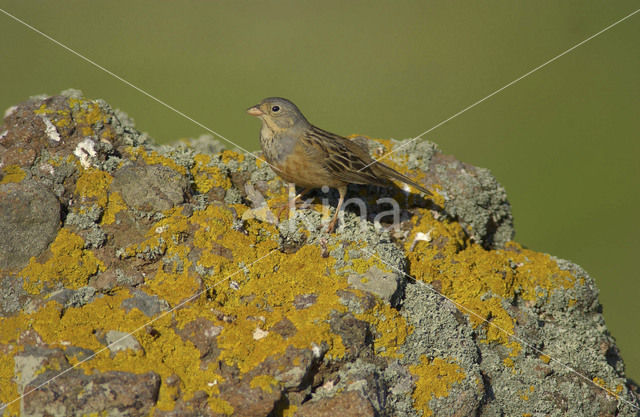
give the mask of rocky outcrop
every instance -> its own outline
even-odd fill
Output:
[[[77,90],[50,97],[35,97],[7,111],[0,132],[0,412],[4,416],[128,415],[183,416],[387,416],[638,415],[637,388],[625,378],[623,362],[603,319],[593,278],[575,264],[524,248],[513,241],[513,220],[505,192],[487,170],[470,166],[442,153],[430,142],[413,143],[355,138],[377,155],[398,148],[387,162],[434,191],[433,201],[402,190],[352,186],[338,232],[329,236],[323,229],[338,198],[335,191],[313,193],[307,206],[279,218],[274,207],[286,201],[286,187],[262,160],[228,150],[206,137],[161,147],[136,130],[128,117],[100,100],[85,100]]]

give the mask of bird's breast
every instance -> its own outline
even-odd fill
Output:
[[[286,181],[305,188],[318,188],[325,185],[331,187],[338,187],[344,185],[342,181],[335,179],[324,167],[323,161],[312,157],[305,153],[299,143],[294,146],[292,151],[285,157],[279,161],[273,164],[274,171],[282,178]]]

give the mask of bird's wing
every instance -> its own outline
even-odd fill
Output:
[[[343,137],[312,126],[306,133],[302,140],[312,157],[322,160],[325,168],[334,177],[344,182],[360,184],[389,185],[391,178],[412,186],[429,196],[433,194],[423,186],[419,184],[385,164],[376,161],[369,155],[368,150],[353,141]]]
[[[378,176],[371,166],[367,167],[373,160],[366,150],[356,143],[343,137],[312,126],[312,128],[307,130],[301,139],[310,158],[316,158],[322,162],[325,169],[335,178],[348,183],[383,185],[387,184],[386,178]]]

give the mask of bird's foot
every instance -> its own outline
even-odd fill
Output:
[[[283,213],[286,209],[289,213],[293,209],[301,208],[307,206],[310,201],[301,201],[301,198],[312,190],[310,189],[304,189],[300,194],[296,195],[288,200],[285,204],[279,205],[273,208],[278,208],[277,217],[279,220]],[[291,183],[289,186],[289,194],[290,196],[295,194],[295,186]]]
[[[334,233],[336,226],[338,218],[338,213],[336,210],[336,213],[327,227],[326,231],[329,235],[330,234]]]

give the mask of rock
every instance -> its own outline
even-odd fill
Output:
[[[187,191],[188,184],[186,179],[177,172],[167,167],[155,165],[147,166],[137,166],[127,165],[115,171],[112,187],[115,192],[120,192],[127,205],[138,210],[152,212],[167,210],[184,201],[184,196]]]
[[[15,356],[15,372],[19,376],[18,385],[19,393],[25,395],[20,412],[21,416],[63,416],[96,413],[104,413],[108,415],[121,415],[142,416],[147,414],[156,399],[160,383],[158,376],[151,372],[140,375],[113,371],[95,375],[86,375],[79,370],[71,368],[64,353],[59,349],[27,347],[25,351]]]
[[[404,281],[398,278],[398,274],[386,272],[376,267],[372,267],[365,274],[352,274],[348,277],[348,281],[352,287],[358,289],[374,294],[380,298],[394,306],[401,300],[403,287],[400,284]]]
[[[30,258],[41,254],[54,239],[60,227],[61,214],[59,202],[54,194],[41,184],[34,181],[27,180],[17,183],[10,183],[0,184],[0,237],[0,269],[15,269],[26,265]]]
[[[158,296],[151,296],[139,290],[134,290],[132,297],[122,301],[121,306],[128,313],[131,309],[136,308],[142,312],[148,317],[152,317],[164,311],[170,310],[167,302],[158,298]]]
[[[353,391],[339,394],[333,397],[306,403],[296,410],[293,416],[306,417],[333,417],[338,409],[341,416],[348,417],[375,417],[379,416],[369,402],[359,394]]]
[[[287,219],[277,219],[271,209],[286,201],[286,188],[267,165],[252,157],[224,149],[209,136],[160,147],[135,129],[129,117],[100,100],[87,100],[76,90],[56,96],[33,98],[7,112],[0,133],[0,256],[0,415],[35,415],[280,416],[450,416],[539,415],[636,416],[640,405],[636,386],[625,376],[623,359],[605,325],[594,280],[578,265],[523,248],[513,241],[513,220],[505,191],[488,172],[443,154],[430,142],[354,139],[376,157],[396,149],[386,162],[435,192],[431,200],[393,188],[350,186],[337,233],[329,235],[323,230],[339,198],[335,190],[314,190],[301,208],[291,210]]]
[[[24,400],[22,416],[56,416],[83,415],[92,413],[110,415],[144,416],[148,414],[157,400],[158,390],[160,386],[160,378],[152,372],[139,375],[124,372],[112,371],[87,376],[76,370],[73,370],[42,386],[45,382],[58,372],[50,372],[43,374],[25,386],[25,392],[31,392]]]
[[[142,348],[138,341],[131,335],[129,333],[112,330],[106,332],[104,340],[105,344],[109,349],[114,354],[121,351],[131,350],[132,351],[141,351]]]

